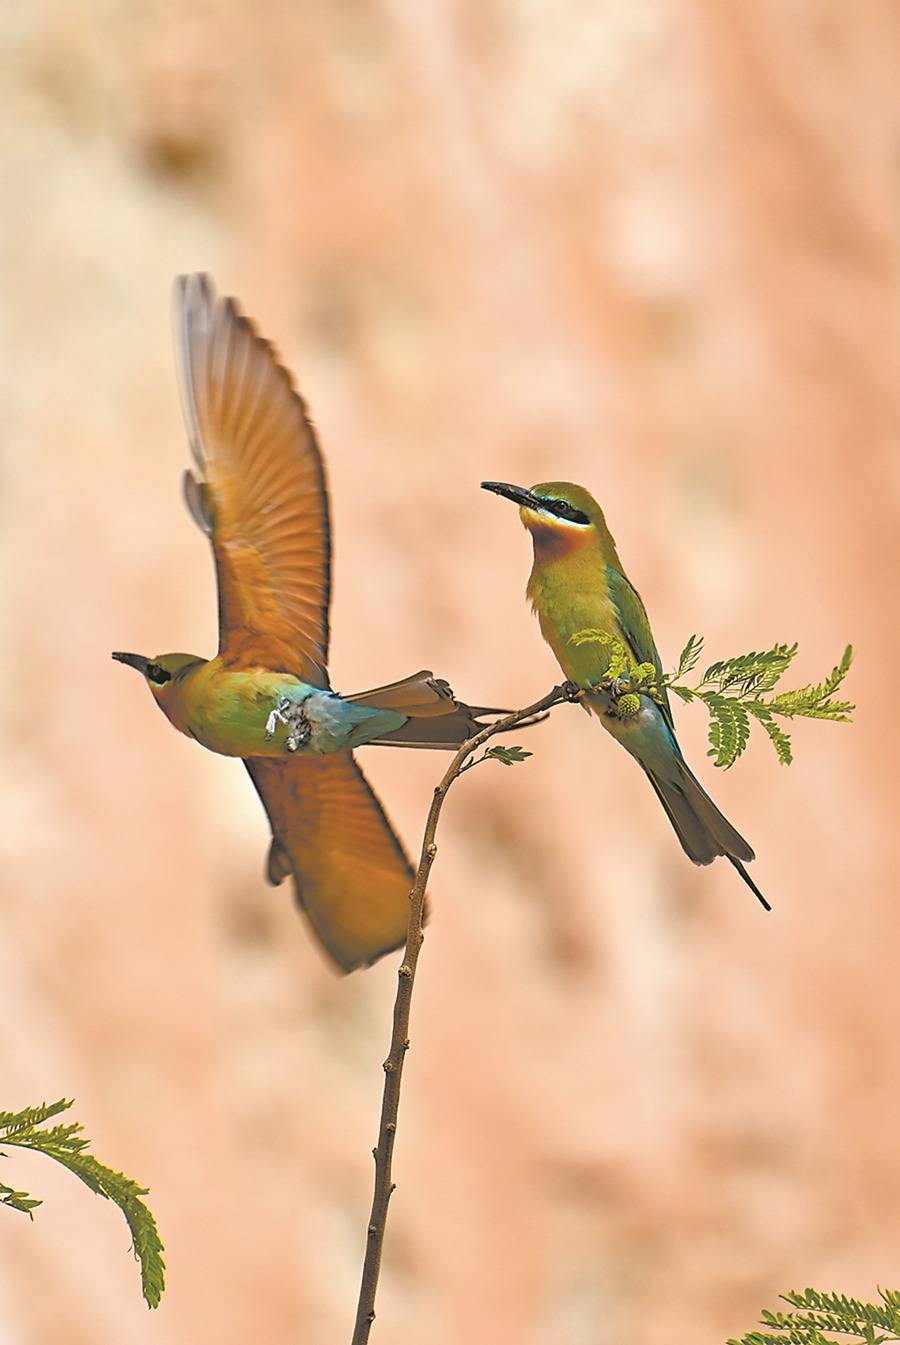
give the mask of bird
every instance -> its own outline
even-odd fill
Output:
[[[482,488],[513,501],[532,540],[534,560],[526,591],[542,633],[570,683],[580,690],[582,704],[640,764],[657,795],[687,856],[696,864],[705,866],[721,855],[729,860],[766,910],[772,909],[744,866],[755,858],[752,848],[716,806],[688,766],[678,744],[669,697],[662,680],[662,664],[643,601],[626,575],[600,505],[585,487],[562,481],[540,483],[529,489],[501,482],[483,481]],[[612,641],[617,641],[632,666],[653,665],[657,697],[641,691],[628,678],[609,680]],[[577,640],[583,631],[595,632],[606,639]]]
[[[297,899],[320,946],[343,973],[372,963],[405,942],[413,871],[402,844],[353,755],[363,743],[453,750],[484,727],[478,716],[500,712],[459,702],[445,681],[424,670],[390,684],[342,697],[331,688],[328,672],[331,542],[330,506],[323,457],[306,406],[276,354],[233,299],[218,297],[210,277],[200,273],[178,277],[175,284],[176,346],[184,414],[195,470],[183,474],[184,494],[191,516],[211,542],[217,579],[219,644],[215,658],[175,652],[152,656],[114,651],[112,658],[137,670],[172,726],[213,752],[243,759],[273,832],[265,871],[272,885],[292,876]]]

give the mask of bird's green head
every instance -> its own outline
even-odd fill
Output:
[[[537,550],[546,548],[555,552],[577,549],[589,541],[599,542],[606,550],[615,547],[607,528],[601,508],[586,489],[572,482],[542,482],[528,489],[500,482],[481,482],[483,488],[518,503],[521,521],[532,535]]]
[[[165,695],[179,672],[189,665],[198,661],[196,656],[183,653],[172,653],[160,655],[152,659],[137,654],[122,652],[113,652],[111,658],[134,668],[141,673],[155,696]]]

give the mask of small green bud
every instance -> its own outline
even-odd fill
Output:
[[[616,705],[618,715],[623,718],[632,717],[640,711],[641,705],[641,700],[639,695],[635,693],[628,693],[618,698]]]

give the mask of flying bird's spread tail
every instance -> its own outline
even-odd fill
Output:
[[[358,705],[392,711],[407,716],[407,721],[401,727],[369,741],[371,745],[386,745],[402,747],[455,750],[464,742],[487,726],[478,717],[501,715],[509,712],[490,707],[474,707],[457,700],[449,684],[426,669],[404,679],[369,691],[349,695],[347,699]]]

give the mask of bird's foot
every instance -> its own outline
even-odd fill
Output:
[[[266,722],[264,737],[266,741],[271,741],[275,734],[278,723],[281,722],[286,724],[289,722],[286,717],[285,712],[290,706],[291,703],[287,697],[281,697],[269,715]]]
[[[641,708],[641,700],[640,695],[635,689],[635,683],[630,675],[618,675],[608,681],[605,688],[608,698],[608,707],[607,714],[617,719],[627,719],[637,714]]]
[[[311,735],[311,724],[304,713],[302,705],[298,705],[283,695],[268,716],[264,735],[267,742],[272,740],[279,722],[285,724],[288,730],[285,740],[285,750],[292,753],[309,742]]]

